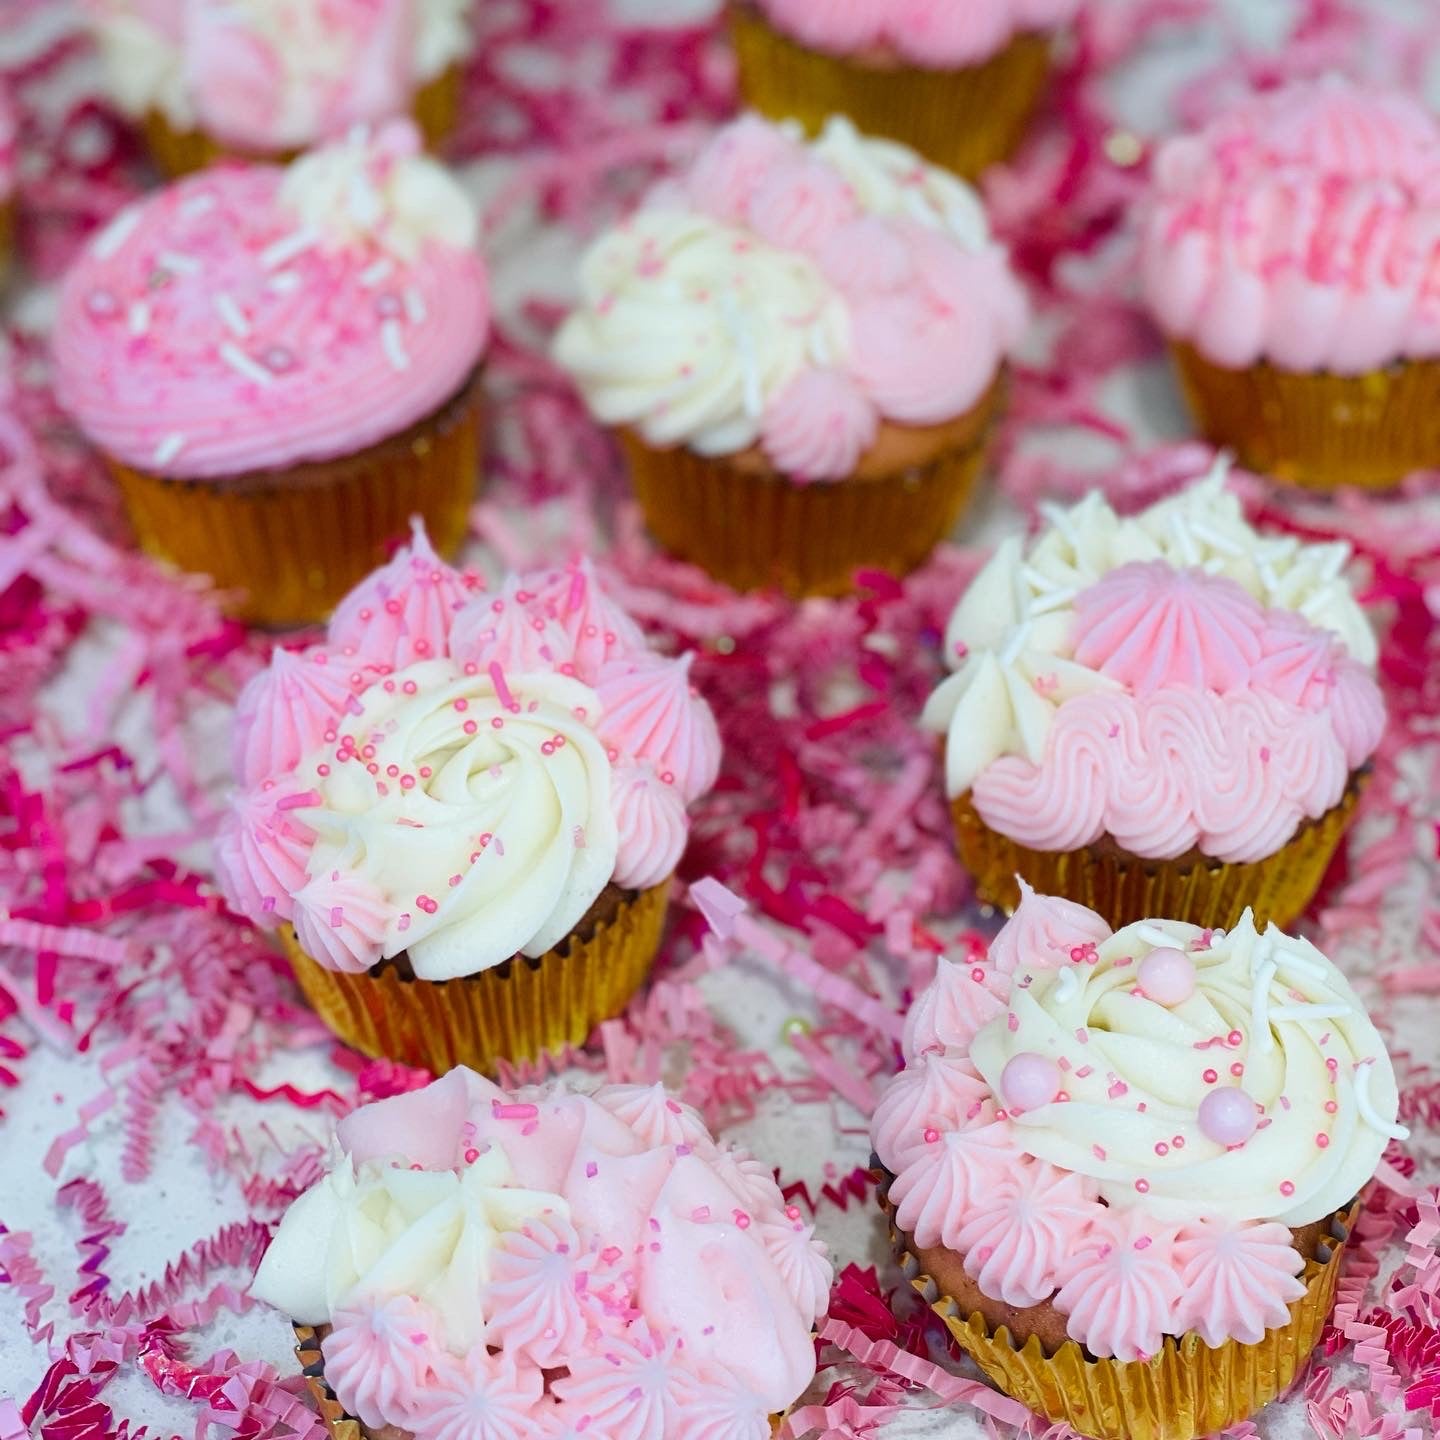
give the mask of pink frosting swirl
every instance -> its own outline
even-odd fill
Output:
[[[57,395],[92,442],[127,465],[177,478],[205,478],[268,470],[355,453],[406,429],[454,396],[478,362],[487,338],[489,306],[487,275],[474,248],[429,235],[403,247],[391,239],[383,201],[378,217],[330,235],[314,227],[291,206],[280,168],[227,166],[186,179],[134,204],[93,240],[65,277],[53,334]],[[387,131],[356,161],[345,146],[325,158],[356,167],[364,184],[381,185],[402,166],[428,164],[407,154],[419,141],[409,126]]]
[[[372,1428],[404,1423],[410,1419],[413,1402],[426,1388],[431,1369],[428,1343],[436,1328],[434,1313],[411,1297],[397,1296],[372,1301],[359,1301],[354,1307],[335,1312],[330,1333],[321,1342],[327,1380],[337,1394],[344,1394],[347,1410]]]
[[[929,1051],[910,1064],[887,1088],[874,1113],[871,1130],[879,1159],[897,1173],[934,1143],[925,1132],[964,1129],[993,1120],[995,1108],[987,1088],[970,1062]]]
[[[449,637],[462,611],[484,586],[475,573],[458,571],[437,556],[421,523],[416,519],[410,544],[398,551],[390,561],[358,584],[338,605],[329,625],[329,644],[360,663],[394,670],[422,660],[443,657],[449,652]],[[351,677],[352,690],[360,688]]]
[[[879,429],[879,413],[875,404],[855,380],[840,371],[812,370],[802,371],[772,402],[765,413],[761,440],[767,454],[784,473],[816,480],[838,480],[852,474],[861,456],[873,444]]]
[[[544,1380],[539,1368],[506,1352],[493,1356],[481,1345],[462,1358],[445,1356],[435,1364],[432,1378],[412,1395],[406,1428],[425,1440],[528,1440],[533,1433],[533,1413],[543,1402]]]
[[[290,777],[263,781],[258,787],[236,797],[216,836],[214,860],[217,878],[232,908],[257,925],[266,926],[292,917],[293,895],[306,884],[306,860],[314,841],[314,833],[296,819],[288,804],[302,792]]]
[[[1154,858],[1173,858],[1195,847],[1227,863],[1258,860],[1279,850],[1305,819],[1318,819],[1342,799],[1352,770],[1330,714],[1301,709],[1263,692],[1240,690],[1225,695],[1166,687],[1142,699],[1120,692],[1096,692],[1074,698],[1058,711],[1039,766],[1019,757],[1001,757],[979,775],[972,790],[976,808],[989,824],[1034,849],[1065,851],[1091,844],[1107,833],[1130,852]],[[1380,725],[1351,739],[1349,749],[1372,753],[1380,738]]]
[[[890,1189],[890,1198],[896,1208],[896,1223],[923,1248],[939,1244],[958,1250],[961,1230],[967,1216],[996,1188],[1015,1161],[1010,1121],[989,1119],[982,1115],[977,1128],[950,1130],[937,1135],[899,1171]]]
[[[1113,933],[1108,926],[1094,911],[1062,897],[1041,895],[1020,878],[1021,901],[1015,912],[990,945],[989,957],[998,975],[1014,977],[1080,963]]]
[[[1138,1211],[1104,1210],[1092,1222],[1089,1237],[1064,1267],[1064,1281],[1054,1300],[1056,1309],[1067,1317],[1067,1332],[1095,1353],[1126,1361],[1148,1358],[1160,1350],[1180,1300],[1181,1286],[1174,1254],[1176,1229]]]
[[[1060,1275],[1069,1264],[1075,1233],[1091,1216],[1095,1187],[1083,1177],[1041,1161],[1030,1161],[999,1176],[995,1185],[976,1197],[974,1208],[963,1219],[957,1234],[958,1247],[965,1253],[964,1266],[985,1292],[1019,1308],[1039,1304],[1054,1293]]]
[[[582,1345],[588,1321],[580,1296],[595,1265],[593,1255],[588,1255],[575,1229],[563,1219],[553,1216],[535,1220],[521,1231],[509,1234],[494,1261],[486,1297],[492,1327],[507,1351],[522,1354],[538,1366],[553,1368]]]
[[[1075,16],[1078,0],[824,0],[759,0],[762,10],[777,27],[803,43],[829,53],[847,55],[889,49],[914,65],[945,70],[975,65],[993,56],[1020,33],[1058,28]]]
[[[665,783],[675,785],[687,803],[712,788],[719,774],[721,743],[713,713],[699,697],[689,678],[693,653],[672,662],[643,651],[626,659],[611,661],[600,672],[594,686],[602,704],[598,733],[615,754],[650,762]]]
[[[906,1015],[902,1039],[905,1056],[913,1063],[926,1051],[966,1047],[977,1031],[1003,1011],[1005,988],[993,966],[979,964],[969,965],[952,962],[943,956],[937,958],[936,978],[916,1000]]]
[[[1214,1349],[1231,1337],[1251,1345],[1262,1340],[1266,1330],[1289,1324],[1288,1305],[1305,1294],[1305,1286],[1298,1277],[1304,1269],[1304,1258],[1294,1249],[1291,1229],[1274,1222],[1234,1224],[1219,1220],[1207,1220],[1182,1227],[1173,1251],[1183,1292],[1176,1323],[1199,1334]]]
[[[612,805],[621,844],[615,872],[616,883],[630,889],[645,889],[662,882],[673,873],[688,841],[689,824],[683,797],[675,785],[663,782],[649,762],[632,763],[623,761],[616,764],[612,778]]]
[[[336,870],[311,877],[293,895],[293,921],[298,941],[309,955],[331,970],[347,973],[362,973],[380,961],[390,909],[380,891],[356,872]]]
[[[1430,358],[1440,352],[1440,294],[1435,277],[1440,234],[1440,125],[1425,106],[1399,93],[1364,89],[1335,77],[1245,99],[1196,135],[1172,140],[1156,156],[1153,191],[1143,229],[1141,273],[1147,304],[1166,333],[1192,343],[1215,364],[1239,369],[1265,359],[1286,370],[1362,373],[1402,358]]]

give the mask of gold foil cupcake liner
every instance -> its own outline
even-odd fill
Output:
[[[1344,1250],[1359,1202],[1331,1218],[1330,1237],[1304,1264],[1305,1294],[1289,1305],[1290,1323],[1269,1331],[1255,1345],[1232,1340],[1212,1350],[1196,1332],[1165,1338],[1161,1352],[1147,1359],[1127,1362],[1089,1357],[1081,1345],[1071,1339],[1049,1355],[1036,1335],[1020,1344],[1005,1327],[993,1328],[978,1311],[966,1316],[926,1273],[893,1222],[893,1211],[882,1191],[881,1204],[891,1222],[891,1242],[906,1280],[945,1323],[956,1343],[966,1351],[993,1384],[1037,1413],[1096,1440],[1197,1440],[1248,1419],[1294,1384],[1321,1337],[1331,1310]]]
[[[668,880],[623,902],[612,920],[602,921],[585,939],[574,938],[535,960],[519,957],[490,970],[440,983],[404,977],[392,965],[358,974],[330,971],[307,954],[288,925],[279,934],[301,989],[318,1016],[343,1042],[369,1056],[387,1058],[440,1075],[461,1064],[493,1075],[499,1060],[518,1062],[583,1044],[598,1023],[619,1014],[646,979],[658,950],[664,926],[669,886]]]
[[[232,613],[247,622],[276,628],[321,620],[346,593],[386,558],[387,545],[408,537],[410,516],[422,515],[437,554],[453,555],[467,534],[469,510],[480,479],[482,408],[478,379],[472,378],[452,401],[405,432],[347,457],[272,471],[212,479],[186,479],[151,474],[108,460],[142,550],[183,570],[210,575],[218,588],[233,595]]]
[[[166,176],[177,179],[224,160],[270,163],[288,162],[302,151],[290,148],[270,153],[258,153],[231,145],[200,130],[178,130],[162,112],[151,109],[140,122],[151,158]],[[452,65],[419,88],[412,99],[411,112],[428,149],[438,149],[453,131],[458,118],[462,79],[461,66]]]
[[[1435,468],[1440,454],[1440,360],[1406,361],[1358,376],[1289,373],[1264,363],[1233,371],[1212,364],[1186,343],[1171,346],[1181,384],[1198,428],[1215,445],[1232,451],[1244,468],[1309,489],[1326,492],[1346,485],[1378,490],[1393,487],[1415,470]]]
[[[1033,851],[987,825],[966,792],[951,802],[960,858],[972,875],[978,897],[1010,914],[1021,899],[1017,875],[1042,894],[1064,897],[1094,910],[1114,929],[1146,919],[1162,917],[1210,928],[1231,929],[1248,905],[1258,928],[1272,922],[1285,929],[1304,912],[1319,886],[1357,804],[1365,776],[1357,772],[1341,801],[1317,820],[1306,822],[1280,850],[1256,862],[1228,863],[1203,857],[1157,861],[1134,856],[1106,841],[1068,852]]]
[[[1036,33],[1021,33],[995,56],[978,65],[939,71],[902,63],[867,63],[811,50],[777,31],[748,3],[738,0],[730,8],[731,34],[738,59],[741,94],[746,104],[772,120],[794,118],[815,135],[832,114],[847,114],[863,134],[895,138],[956,173],[969,179],[1015,152],[1028,127],[1047,83],[1051,57],[1048,39]]]
[[[322,1420],[329,1430],[333,1440],[396,1440],[407,1433],[392,1429],[373,1431],[358,1419],[348,1414],[325,1379],[321,1334],[314,1327],[297,1324],[292,1325],[296,1339],[295,1352],[308,1391]],[[771,1417],[772,1435],[778,1435],[788,1411]]]
[[[920,565],[954,526],[971,495],[986,460],[993,423],[1003,404],[1006,383],[1000,378],[955,428],[955,440],[925,461],[893,474],[805,484],[722,457],[703,457],[684,447],[654,449],[628,429],[620,432],[636,494],[651,533],[664,549],[739,590],[774,587],[794,597],[846,594],[853,590],[855,570],[871,568],[902,576]]]

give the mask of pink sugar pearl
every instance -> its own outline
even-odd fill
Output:
[[[1199,1127],[1204,1135],[1217,1144],[1229,1146],[1243,1143],[1256,1131],[1258,1118],[1254,1102],[1244,1090],[1237,1087],[1227,1087],[1211,1091],[1200,1104],[1197,1115]]]
[[[1139,985],[1145,996],[1158,1004],[1169,1007],[1181,1004],[1194,994],[1196,983],[1196,971],[1192,960],[1179,949],[1163,947],[1154,950],[1141,962],[1137,974]]]
[[[1020,1052],[1008,1061],[1001,1074],[1001,1088],[1006,1104],[1013,1110],[1030,1111],[1050,1103],[1055,1099],[1061,1084],[1061,1073],[1055,1061],[1037,1052]]]

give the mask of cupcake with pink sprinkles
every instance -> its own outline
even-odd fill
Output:
[[[906,1018],[905,1067],[882,1096],[871,1130],[905,1271],[996,1384],[1044,1415],[1102,1440],[1189,1440],[1248,1419],[1298,1375],[1326,1324],[1357,1197],[1373,1176],[1390,1141],[1404,1138],[1391,1059],[1362,1002],[1334,965],[1308,942],[1255,924],[1249,911],[1229,933],[1156,918],[1113,932],[1099,915],[1069,901],[1029,893],[982,961],[939,961],[935,980]]]
[[[217,841],[217,865],[231,908],[279,934],[307,997],[340,1038],[368,1053],[442,1072],[458,1062],[483,1068],[584,1042],[596,1024],[620,1012],[644,980],[660,943],[670,881],[690,834],[687,807],[715,784],[721,744],[712,713],[689,682],[690,659],[655,654],[585,561],[511,577],[497,591],[441,562],[418,527],[414,542],[341,602],[324,642],[302,651],[279,650],[239,697],[235,728],[236,797]]]
[[[607,1085],[585,1095],[558,1083],[509,1093],[462,1067],[422,1090],[362,1107],[339,1123],[332,1169],[286,1213],[250,1291],[295,1321],[306,1378],[332,1424],[345,1414],[364,1430],[417,1439],[768,1440],[775,1417],[799,1398],[815,1376],[814,1326],[827,1310],[833,1272],[825,1250],[797,1208],[787,1204],[768,1167],[741,1149],[714,1141],[700,1115],[658,1086]]]
[[[489,332],[489,293],[473,205],[444,168],[421,153],[413,125],[398,121],[306,156],[287,168],[232,165],[210,170],[133,203],[92,239],[64,281],[52,340],[57,396],[116,477],[142,548],[184,569],[210,575],[245,619],[280,626],[318,619],[404,536],[410,514],[423,514],[442,554],[459,546],[477,483],[480,428],[478,370]]]

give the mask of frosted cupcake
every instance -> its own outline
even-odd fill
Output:
[[[688,1440],[769,1440],[772,1416],[790,1408],[816,1374],[812,1328],[827,1309],[832,1272],[825,1250],[763,1165],[741,1150],[714,1142],[699,1114],[656,1087],[608,1085],[586,1096],[556,1084],[509,1094],[463,1068],[420,1091],[365,1106],[339,1123],[333,1167],[284,1217],[250,1291],[295,1320],[307,1382],[333,1432],[427,1440],[454,1440],[455,1436]]]
[[[142,125],[155,160],[172,176],[200,169],[221,156],[278,160],[344,135],[353,125],[412,115],[432,146],[449,134],[458,114],[460,69],[473,44],[468,0],[123,0],[84,0],[89,26],[99,48],[107,94],[116,107]]]
[[[871,1130],[905,1272],[992,1381],[1036,1411],[1102,1440],[1191,1440],[1248,1419],[1298,1376],[1325,1326],[1356,1201],[1391,1139],[1402,1139],[1396,1083],[1384,1044],[1344,976],[1313,946],[1270,927],[1260,934],[1247,911],[1230,933],[1155,919],[1112,933],[1101,917],[1079,906],[1030,894],[981,963],[939,961],[937,977],[906,1019],[905,1068],[882,1096]]]
[[[904,573],[922,561],[952,526],[977,477],[1003,396],[1006,357],[1026,326],[1026,302],[972,190],[899,145],[862,138],[843,118],[830,121],[818,141],[805,142],[797,129],[747,117],[720,131],[684,176],[660,184],[637,214],[594,244],[580,270],[580,301],[558,335],[555,351],[600,421],[618,430],[648,524],[661,545],[740,589],[776,585],[793,594],[843,593],[861,566]]]
[[[1219,469],[1207,479],[1129,519],[1118,518],[1097,491],[1069,510],[1047,509],[1048,526],[1027,549],[1018,538],[1004,541],[957,606],[946,633],[946,659],[955,671],[928,700],[922,723],[946,736],[946,775],[961,851],[982,898],[1009,910],[1019,901],[1019,882],[1082,902],[1116,925],[1162,914],[1205,925],[1231,925],[1248,905],[1260,920],[1288,924],[1309,904],[1341,836],[1385,724],[1384,708],[1373,673],[1375,638],[1343,574],[1349,547],[1263,537],[1248,526]]]
[[[971,178],[1017,149],[1046,87],[1054,35],[1075,16],[1079,0],[818,0],[731,0],[730,13],[744,102],[772,119],[797,118],[814,134],[831,114],[848,114],[864,131],[897,139],[958,174]]]
[[[409,515],[421,513],[442,553],[458,547],[478,481],[480,430],[478,371],[490,323],[488,281],[476,248],[478,225],[471,203],[440,165],[418,154],[418,135],[406,121],[311,154],[289,167],[222,167],[178,183],[126,209],[88,245],[64,282],[53,338],[57,394],[117,478],[141,546],[184,569],[210,574],[245,619],[278,626],[320,618],[405,535]]]
[[[1202,433],[1236,453],[1245,467],[1308,487],[1390,486],[1413,470],[1434,468],[1440,449],[1440,286],[1436,280],[1440,238],[1440,124],[1425,106],[1400,94],[1363,90],[1335,78],[1247,99],[1198,134],[1170,141],[1157,155],[1142,245],[1142,280],[1149,310],[1169,338],[1188,399]]]
[[[261,926],[277,927],[305,995],[340,1038],[362,1051],[441,1072],[459,1062],[483,1068],[582,1043],[597,1023],[618,1013],[645,979],[661,939],[669,882],[688,838],[687,807],[715,783],[721,747],[712,714],[688,683],[689,660],[656,656],[584,564],[510,579],[497,595],[439,561],[420,532],[413,545],[355,590],[336,611],[325,644],[297,654],[281,650],[239,697],[234,764],[241,788],[217,844],[217,866],[229,904]]]

